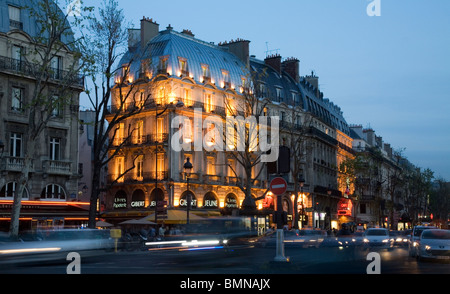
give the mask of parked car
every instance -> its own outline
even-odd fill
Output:
[[[439,259],[450,260],[450,230],[434,229],[429,229],[422,232],[417,242],[418,243],[416,247],[417,248],[416,255],[419,260],[426,259]]]
[[[391,250],[393,247],[393,239],[389,237],[389,232],[387,229],[383,228],[370,228],[365,231],[363,240],[365,249],[366,248],[373,249],[384,249]]]
[[[410,236],[408,244],[408,248],[409,256],[414,257],[416,256],[417,250],[418,241],[422,232],[425,230],[432,229],[437,229],[437,227],[431,226],[415,226],[412,231]]]
[[[318,248],[327,237],[327,232],[323,230],[315,229],[302,229],[300,230],[296,230],[296,233],[298,237],[292,241],[298,243],[303,247],[314,247]]]

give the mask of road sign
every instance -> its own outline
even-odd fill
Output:
[[[281,177],[277,177],[273,179],[270,184],[270,189],[273,194],[277,195],[281,195],[286,192],[287,186],[287,182]]]

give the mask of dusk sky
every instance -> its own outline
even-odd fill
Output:
[[[412,163],[422,168],[430,168],[436,175],[450,181],[450,0],[377,0],[380,4],[380,16],[368,16],[367,8],[374,0],[290,0],[268,1],[231,0],[223,1],[178,0],[164,1],[134,0],[118,0],[128,21],[137,29],[143,16],[150,18],[160,24],[160,31],[170,25],[177,31],[190,28],[195,37],[204,41],[217,43],[239,38],[250,40],[250,54],[261,60],[265,58],[267,49],[271,54],[278,52],[283,58],[294,57],[300,59],[300,75],[306,75],[314,71],[319,78],[320,90],[324,92],[324,96],[342,108],[347,124],[360,124],[364,127],[370,127],[395,149],[405,148],[404,154]],[[84,4],[98,6],[100,1],[86,0]]]

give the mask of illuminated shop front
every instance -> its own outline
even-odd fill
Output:
[[[89,216],[89,202],[66,201],[28,200],[22,200],[20,216],[20,230],[25,231],[46,228],[82,227],[87,225]],[[12,206],[13,200],[0,200],[0,226],[2,231],[8,231],[10,224]]]

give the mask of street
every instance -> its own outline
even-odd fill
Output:
[[[370,271],[369,266],[372,260],[366,258],[369,252],[347,248],[329,247],[312,248],[290,247],[285,247],[285,256],[289,258],[289,262],[274,262],[275,248],[258,248],[251,246],[233,246],[227,249],[220,248],[216,249],[206,248],[202,250],[183,251],[175,250],[159,250],[124,252],[120,251],[116,253],[112,252],[86,257],[80,252],[79,269],[81,274],[234,274],[329,274],[365,274]],[[450,266],[448,261],[417,261],[414,257],[409,257],[406,248],[396,248],[392,251],[379,252],[379,273],[384,274],[450,274]],[[32,264],[10,265],[1,265],[0,274],[65,274],[72,271],[72,265],[70,259],[49,263],[43,262]]]

